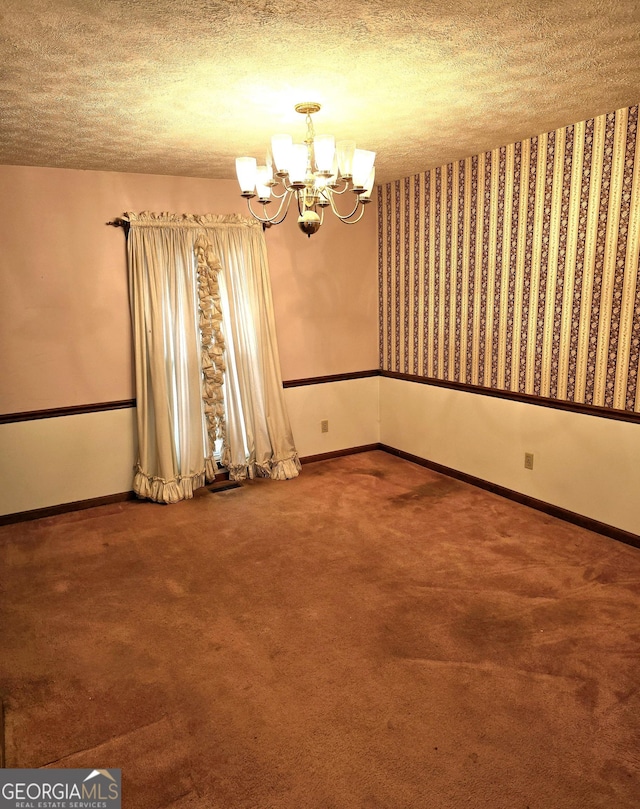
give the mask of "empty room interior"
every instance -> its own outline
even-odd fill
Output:
[[[640,7],[631,0],[599,2],[357,2],[2,0],[0,8],[0,769],[2,805],[70,808],[72,801],[20,803],[13,773],[89,770],[98,790],[118,779],[118,794],[82,806],[148,809],[638,809],[640,797]]]

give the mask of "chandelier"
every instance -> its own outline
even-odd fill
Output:
[[[309,237],[318,231],[323,221],[324,211],[328,206],[339,220],[347,224],[354,224],[362,218],[365,205],[370,202],[375,176],[375,152],[357,148],[353,140],[336,141],[333,135],[316,135],[311,116],[322,108],[320,104],[309,102],[295,105],[295,111],[306,116],[306,137],[303,143],[293,143],[292,136],[285,134],[273,135],[264,165],[259,165],[254,157],[236,157],[236,171],[242,197],[246,198],[250,214],[266,227],[279,224],[286,218],[292,199],[296,198],[299,228]],[[355,197],[348,204],[353,206],[349,213],[340,213],[338,205],[346,209],[345,203],[337,199],[350,190]],[[267,207],[273,200],[278,201],[277,211],[270,217]],[[255,212],[250,201],[257,196],[262,212]]]

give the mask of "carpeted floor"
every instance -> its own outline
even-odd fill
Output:
[[[283,483],[262,480],[172,506],[131,502],[0,528],[1,621],[0,692],[5,707],[6,767],[122,767],[125,809],[636,809],[640,804],[640,551],[380,452],[306,465],[299,479]]]

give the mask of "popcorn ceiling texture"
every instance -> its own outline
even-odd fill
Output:
[[[144,3],[128,0],[3,0],[0,12],[0,163],[222,178],[234,177],[234,157],[241,153],[261,156],[272,133],[285,130],[303,136],[304,120],[292,110],[297,101],[318,100],[324,107],[315,118],[317,131],[355,138],[360,146],[378,151],[378,180],[386,182],[639,102],[640,94],[640,7],[636,0],[566,0],[532,3],[435,0],[429,3],[411,1],[271,0],[168,0]]]

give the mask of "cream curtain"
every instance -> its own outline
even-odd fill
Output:
[[[129,222],[128,253],[135,356],[139,454],[133,489],[139,496],[162,502],[173,502],[193,496],[193,491],[215,475],[214,448],[220,446],[222,463],[234,480],[257,475],[288,480],[300,471],[283,395],[264,236],[258,223],[239,216],[149,214],[126,214]]]

